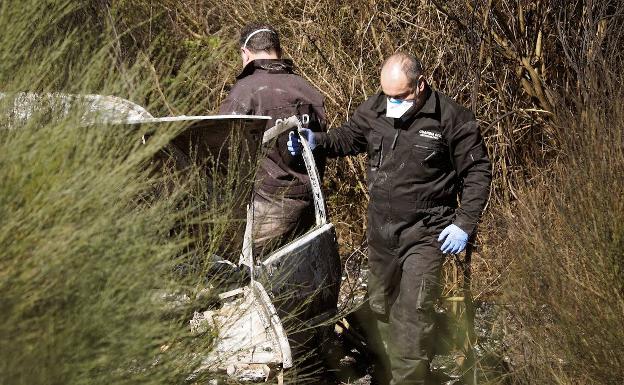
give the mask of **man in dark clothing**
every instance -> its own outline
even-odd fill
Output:
[[[369,301],[371,309],[379,315],[378,327],[389,355],[392,374],[391,384],[424,384],[429,376],[429,364],[431,357],[434,305],[440,294],[440,273],[445,253],[458,253],[464,249],[469,236],[474,230],[487,200],[491,178],[491,168],[483,141],[473,114],[446,96],[430,88],[424,79],[420,62],[412,56],[399,53],[390,57],[383,66],[381,74],[382,91],[366,100],[355,112],[347,123],[326,133],[313,133],[308,130],[300,131],[312,147],[324,149],[328,156],[345,156],[366,152],[368,156],[368,184],[370,199],[368,211],[369,277]],[[297,135],[287,143],[292,154],[298,154],[302,149]],[[459,194],[462,198],[458,207],[457,199]]]
[[[292,61],[281,59],[281,48],[278,34],[271,26],[260,24],[250,24],[242,29],[240,37],[241,56],[244,67],[235,84],[220,108],[219,114],[228,114],[269,115],[272,119],[267,122],[267,128],[273,127],[280,120],[296,114],[304,126],[315,132],[325,131],[326,121],[323,96],[308,82],[294,73]],[[275,247],[291,238],[304,232],[313,225],[315,220],[310,181],[301,157],[293,157],[286,149],[287,133],[278,137],[277,141],[269,150],[266,158],[261,160],[257,174],[253,207],[254,211],[254,244],[256,253],[261,253],[261,249]],[[320,149],[314,152],[317,167],[322,177],[325,165],[324,151]]]

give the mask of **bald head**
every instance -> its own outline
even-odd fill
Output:
[[[404,53],[397,53],[387,58],[383,65],[381,72],[381,86],[383,91],[387,96],[394,97],[398,99],[413,99],[420,85],[419,80],[422,76],[422,64],[414,57]]]

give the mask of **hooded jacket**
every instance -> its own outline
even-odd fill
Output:
[[[300,76],[294,73],[292,61],[280,59],[260,59],[248,63],[238,77],[237,81],[220,107],[219,114],[233,114],[266,115],[272,117],[267,123],[267,128],[273,127],[278,119],[284,119],[296,114],[304,126],[316,132],[326,131],[326,118],[323,97],[318,90]],[[301,157],[293,157],[287,150],[288,133],[283,133],[269,150],[267,156],[260,161],[256,179],[256,189],[260,194],[312,201],[309,178]],[[322,177],[325,166],[325,157],[322,148],[314,151],[317,168]]]

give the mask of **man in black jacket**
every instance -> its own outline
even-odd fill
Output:
[[[368,184],[370,199],[368,210],[369,275],[369,301],[371,309],[380,316],[378,326],[389,355],[392,374],[391,384],[424,384],[429,373],[429,362],[431,357],[434,305],[440,294],[441,284],[440,273],[445,253],[460,253],[465,247],[469,236],[474,230],[487,200],[491,178],[491,168],[483,141],[473,114],[446,96],[430,88],[423,77],[421,63],[410,55],[399,53],[388,58],[381,70],[381,91],[360,105],[347,123],[325,133],[314,133],[308,130],[301,131],[312,147],[324,149],[328,156],[345,156],[366,152],[368,156]],[[296,135],[287,144],[292,154],[299,154],[302,146]]]
[[[241,31],[239,43],[243,69],[236,82],[219,109],[219,114],[269,115],[272,119],[267,122],[267,128],[274,126],[278,120],[297,115],[304,126],[315,132],[325,131],[326,120],[324,106],[324,99],[320,92],[304,79],[293,72],[293,63],[289,60],[281,59],[282,52],[279,37],[274,28],[265,24],[251,24],[244,27]],[[287,134],[283,134],[269,151],[267,157],[261,160],[257,174],[253,206],[254,210],[254,247],[257,254],[261,253],[263,248],[273,248],[304,232],[313,225],[315,220],[310,181],[301,157],[293,157],[286,149]],[[322,148],[314,152],[317,167],[322,177],[325,165],[325,158]]]

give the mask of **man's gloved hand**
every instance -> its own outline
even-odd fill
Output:
[[[444,239],[444,242],[441,247],[441,251],[444,253],[448,253],[455,254],[460,252],[464,250],[466,246],[469,236],[467,233],[457,226],[453,224],[451,224],[444,229],[441,233],[438,238],[438,242],[442,242]]]
[[[298,155],[302,153],[303,149],[299,136],[292,130],[289,134],[289,138],[287,144],[288,149],[290,153],[294,156]],[[305,138],[309,145],[312,151],[316,147],[316,143],[315,139],[314,132],[307,128],[302,128],[298,131]]]

